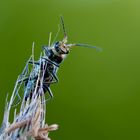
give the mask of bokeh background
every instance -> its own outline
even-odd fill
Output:
[[[58,24],[60,24],[59,16],[62,14],[64,18],[69,38],[69,43],[85,43],[95,45],[103,49],[103,51],[99,52],[93,49],[83,48],[73,48],[67,58],[63,63],[58,73],[60,81],[59,83],[52,86],[52,89],[55,97],[47,106],[47,121],[49,124],[56,123],[60,125],[59,130],[50,134],[52,139],[56,140],[61,139],[74,140],[78,139],[83,140],[87,139],[98,140],[140,140],[140,1],[138,0],[0,0],[0,113],[0,123],[2,120],[6,93],[11,93],[13,89],[17,77],[21,72],[25,64],[31,53],[32,42],[36,41],[35,51],[36,59],[38,58],[41,51],[41,45],[48,44],[48,37],[50,32],[52,32],[54,37],[58,29]],[[61,31],[57,40],[61,40],[63,36]]]

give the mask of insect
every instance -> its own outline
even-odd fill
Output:
[[[19,75],[15,85],[15,87],[13,91],[15,93],[15,97],[13,97],[13,102],[17,96],[18,98],[18,99],[14,105],[17,105],[20,101],[21,99],[20,94],[20,90],[23,85],[24,93],[24,97],[25,101],[32,98],[34,93],[37,94],[43,94],[48,93],[49,97],[46,101],[52,98],[53,96],[53,94],[50,88],[51,84],[56,83],[59,81],[57,75],[57,70],[59,69],[60,65],[69,53],[71,48],[76,46],[83,47],[93,48],[100,49],[95,46],[91,46],[86,44],[80,44],[76,43],[72,44],[67,44],[68,37],[67,35],[65,26],[64,21],[62,15],[60,18],[63,32],[64,36],[62,40],[63,41],[58,41],[50,45],[51,35],[50,36],[49,41],[49,45],[47,46],[43,46],[43,54],[41,54],[39,59],[38,61],[34,61],[34,50],[33,48],[32,54],[28,61],[27,62],[25,67],[21,75]],[[31,70],[29,69],[29,65],[33,65],[32,66]],[[33,43],[33,47],[34,49],[34,45]]]

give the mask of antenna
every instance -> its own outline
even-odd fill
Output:
[[[51,47],[53,45],[57,38],[60,31],[60,27],[58,23],[58,30],[52,42]]]
[[[80,47],[95,48],[97,51],[102,51],[102,49],[98,47],[89,45],[87,44],[82,44],[76,43],[78,44],[69,44],[66,46],[70,48],[71,47],[77,47],[75,46]]]
[[[60,18],[61,22],[64,35],[64,39],[63,40],[64,42],[67,41],[67,35],[65,26],[63,16],[61,14]]]

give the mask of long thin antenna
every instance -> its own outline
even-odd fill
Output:
[[[67,39],[67,34],[64,22],[63,16],[61,14],[60,18],[61,22],[64,35],[64,37],[63,41],[66,41]]]
[[[82,44],[76,43],[78,44],[68,44],[67,47],[77,47],[75,46],[81,47],[94,48],[98,51],[102,51],[102,49],[98,47],[89,45],[87,44]]]
[[[52,43],[53,45],[56,40],[60,31],[60,27],[58,23],[58,30],[56,34],[54,39],[53,40],[53,41]]]

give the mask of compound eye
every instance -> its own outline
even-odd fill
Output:
[[[68,50],[66,44],[62,44],[62,42],[60,41],[58,42],[56,42],[54,46],[56,51],[60,54],[67,54],[68,52]]]
[[[54,47],[57,53],[58,52],[59,54],[63,53],[61,51],[61,46],[60,48],[61,44],[61,41],[60,43],[59,41],[55,43],[54,46]]]
[[[59,41],[55,43],[55,47],[59,47],[60,46],[60,42]]]

